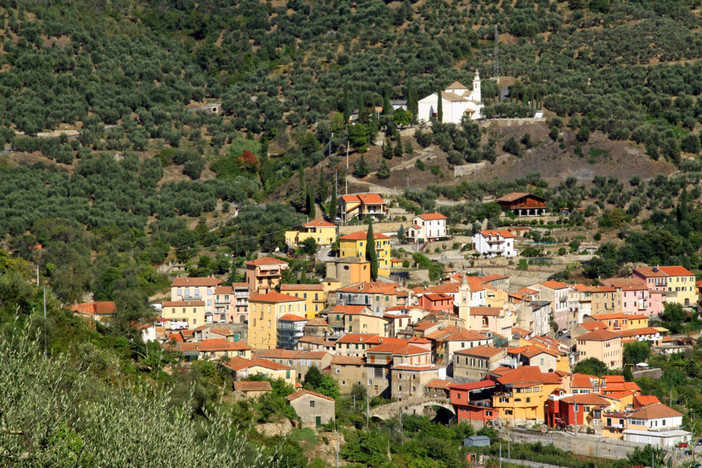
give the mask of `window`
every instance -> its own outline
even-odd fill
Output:
[[[310,399],[309,405],[310,403],[310,408],[315,408],[315,401],[311,400]]]
[[[382,367],[376,367],[374,370],[374,377],[383,377],[383,371]]]
[[[510,409],[506,409],[508,410],[505,410],[505,414],[508,415],[512,415],[513,413],[514,412]]]
[[[336,370],[336,374],[340,374],[340,369],[337,368]]]

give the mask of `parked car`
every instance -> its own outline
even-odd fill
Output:
[[[686,442],[679,442],[677,445],[677,447],[682,448],[686,448],[690,445]]]

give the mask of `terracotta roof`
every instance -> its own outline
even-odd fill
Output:
[[[450,102],[466,102],[469,101],[465,98],[459,95],[452,92],[441,91],[441,95],[442,99],[444,99]]]
[[[337,365],[353,365],[357,366],[364,365],[365,361],[363,357],[352,356],[338,355],[334,355],[331,361],[332,365],[336,364]]]
[[[431,343],[431,341],[425,338],[419,337],[413,337],[409,339],[409,343],[421,343],[425,344],[427,343]]]
[[[415,371],[422,371],[437,370],[436,366],[432,364],[428,364],[426,365],[398,365],[390,367],[392,370]]]
[[[522,347],[508,348],[507,351],[510,354],[520,354],[530,359],[541,354],[548,354],[552,356],[557,357],[561,354],[556,351],[538,346],[520,346]]]
[[[591,317],[598,321],[608,320],[613,319],[625,319],[629,317],[629,316],[623,313],[611,313],[609,314],[604,314],[592,315]]]
[[[340,198],[342,200],[345,202],[355,202],[360,203],[360,200],[357,195],[341,195]]]
[[[418,215],[418,217],[424,220],[445,220],[448,218],[447,217],[440,213],[426,213]]]
[[[453,300],[453,297],[443,293],[425,293],[424,292],[423,297],[425,297],[431,301],[448,300]]]
[[[204,307],[205,303],[204,301],[198,301],[192,300],[194,301],[164,301],[162,305],[164,306],[162,307],[184,307],[191,306],[195,307],[202,306]]]
[[[232,351],[249,350],[251,349],[247,343],[242,341],[234,342],[229,341],[223,338],[216,338],[212,339],[209,339],[198,342],[190,342],[179,345],[178,349],[183,352],[188,351],[210,352],[225,351]]]
[[[647,278],[650,277],[667,277],[668,275],[662,271],[659,267],[649,267],[640,267],[634,268],[633,272],[638,273]]]
[[[301,389],[294,393],[287,396],[286,398],[290,401],[292,401],[300,397],[307,395],[312,396],[330,401],[334,402],[334,399],[319,393],[314,392],[307,390]]]
[[[367,353],[377,352],[382,353],[390,353],[394,355],[407,355],[424,354],[430,352],[424,348],[412,345],[401,343],[383,343],[366,350]]]
[[[273,370],[292,370],[293,368],[276,362],[265,359],[257,358],[253,358],[249,360],[251,364],[247,367],[261,367]]]
[[[358,199],[364,204],[384,204],[385,202],[381,195],[377,193],[364,193],[360,194],[357,194]]]
[[[548,288],[553,289],[561,289],[566,288],[569,286],[567,284],[562,282],[556,281],[547,281],[545,282],[540,283],[540,284]]]
[[[498,280],[507,279],[509,279],[509,276],[502,275],[498,274],[488,274],[490,275],[486,275],[479,277],[481,282],[486,283]]]
[[[647,335],[655,335],[661,333],[657,329],[649,327],[645,328],[627,330],[623,330],[616,332],[619,336],[624,337],[629,337]]]
[[[248,302],[258,302],[277,303],[301,301],[304,302],[304,298],[299,298],[294,296],[283,294],[274,291],[268,293],[255,296],[250,298]]]
[[[599,321],[595,321],[591,322],[584,322],[579,325],[587,331],[591,331],[599,329],[606,329],[607,327],[608,326],[604,323]]]
[[[272,388],[270,382],[266,380],[262,381],[238,381],[234,383],[235,390],[243,392],[256,391],[272,391]]]
[[[325,351],[312,351],[292,350],[275,348],[273,349],[260,349],[254,350],[255,355],[257,358],[268,359],[302,359],[319,360],[330,354]]]
[[[470,316],[499,316],[503,309],[496,307],[470,307]]]
[[[542,197],[539,197],[531,193],[523,192],[515,192],[504,195],[496,200],[498,202],[511,202],[517,200],[526,196],[532,196],[536,198],[542,199]]]
[[[491,380],[483,380],[481,381],[473,382],[462,384],[457,384],[459,385],[454,384],[451,388],[453,390],[467,390],[469,391],[474,390],[478,390],[486,388],[491,388],[496,386],[495,382]]]
[[[234,291],[232,286],[216,286],[214,292],[216,294],[233,294]]]
[[[663,266],[659,269],[669,276],[694,276],[694,274],[684,267],[680,266]]]
[[[362,283],[356,283],[341,289],[337,290],[337,293],[341,292],[344,293],[356,293],[377,294],[381,294],[403,296],[407,296],[409,293],[396,289],[401,286],[397,283],[373,282],[364,282]]]
[[[465,89],[467,90],[468,88],[460,83],[459,81],[456,81],[454,82],[446,88],[447,90],[460,89]]]
[[[348,240],[352,241],[367,240],[367,231],[357,231],[352,233],[345,235],[339,238],[339,240]],[[390,237],[378,232],[374,232],[374,240],[385,239],[390,239]]]
[[[517,335],[523,338],[531,334],[533,332],[528,330],[516,327],[512,327],[512,330],[511,328],[512,333]]]
[[[386,343],[396,343],[407,344],[409,340],[400,339],[398,338],[382,337],[372,334],[347,333],[337,340],[337,343],[348,343],[352,344],[357,343],[377,344]]]
[[[253,366],[252,360],[241,357],[236,356],[228,360],[224,365],[228,368],[235,371],[239,371]]]
[[[506,230],[483,230],[478,233],[484,237],[488,237],[492,236],[493,237],[500,236],[504,238],[514,238],[515,236],[514,234]]]
[[[543,373],[540,370],[538,366],[520,366],[515,369],[507,371],[498,378],[498,381],[503,385],[516,387],[527,386],[540,383],[558,384],[561,380],[555,374]]]
[[[215,278],[207,277],[178,277],[173,280],[171,287],[193,286],[196,287],[207,287],[216,286],[221,284],[221,280]]]
[[[604,284],[618,289],[627,290],[646,290],[648,289],[646,285],[643,280],[636,278],[611,278],[603,280]]]
[[[302,225],[305,227],[336,227],[335,225],[322,219],[316,219],[311,221],[304,224]]]
[[[451,388],[455,383],[449,380],[441,379],[435,379],[425,385],[427,386],[425,387],[434,388],[438,388],[447,390]]]
[[[299,316],[292,314],[286,314],[278,318],[279,321],[307,321],[307,318]]]
[[[656,396],[652,395],[640,395],[638,396],[634,396],[634,401],[638,406],[643,407],[653,404],[658,403],[660,403],[659,399]]]
[[[361,314],[368,307],[361,305],[336,305],[332,310],[332,314],[349,314],[347,315]]]
[[[74,305],[71,309],[75,312],[91,315],[113,315],[116,311],[116,304],[112,301],[97,301],[95,302],[85,303],[81,303]]]
[[[571,388],[593,388],[592,379],[596,379],[596,377],[587,374],[573,373],[571,379]]]
[[[246,265],[252,265],[256,266],[267,265],[287,265],[287,262],[270,257],[262,257],[257,259],[246,262]]]
[[[600,406],[605,407],[609,406],[611,402],[601,396],[594,394],[576,394],[571,396],[561,398],[560,401],[565,403],[572,404],[576,403],[581,405]]]
[[[234,335],[234,332],[227,328],[214,328],[214,327],[209,329],[210,333],[219,334],[217,335],[227,336]]]
[[[326,319],[317,317],[317,318],[310,319],[306,325],[307,326],[328,326],[328,323]]]
[[[463,355],[468,356],[474,356],[486,358],[490,358],[505,352],[505,348],[498,348],[481,345],[483,346],[479,346],[460,350],[455,352],[455,354]]]
[[[658,419],[662,418],[679,417],[683,414],[659,402],[651,404],[631,413],[628,417],[631,419]]]
[[[576,339],[580,340],[597,341],[605,341],[621,337],[619,333],[612,332],[604,329],[597,329],[597,330],[587,333],[577,337]]]

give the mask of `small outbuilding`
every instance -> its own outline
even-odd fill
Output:
[[[463,446],[470,447],[486,447],[491,445],[491,442],[489,436],[479,435],[473,435],[475,436],[470,436],[464,439]]]
[[[293,407],[304,425],[313,425],[317,427],[330,422],[334,420],[335,414],[335,400],[327,396],[307,390],[303,389],[287,396],[291,406]]]

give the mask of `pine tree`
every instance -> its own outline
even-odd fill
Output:
[[[329,187],[323,169],[320,169],[318,182],[316,190],[318,199],[320,203],[324,203],[329,195]]]
[[[368,229],[367,233],[366,246],[366,258],[370,263],[370,272],[372,281],[376,281],[378,274],[378,262],[377,253],[375,247],[375,242],[373,230],[372,217]]]
[[[418,111],[418,96],[416,90],[412,81],[410,80],[407,85],[407,110],[412,113],[412,120],[416,122],[416,118]]]
[[[402,157],[404,153],[404,151],[402,139],[401,135],[398,133],[397,137],[397,141],[396,145],[394,149],[394,155],[397,157]]]
[[[354,163],[353,171],[353,175],[357,178],[362,178],[366,177],[369,173],[370,169],[369,165],[364,156],[360,156],[362,157]]]
[[[383,141],[382,152],[382,157],[386,159],[392,159],[393,155],[393,149],[391,144],[389,140],[387,139]]]
[[[377,172],[377,177],[384,180],[389,178],[391,174],[389,166],[388,167],[387,162],[383,159]]]
[[[314,187],[310,183],[307,188],[305,208],[305,212],[309,215],[314,216],[315,212],[314,193]]]
[[[438,99],[437,108],[437,119],[440,124],[443,120],[443,108],[441,91],[440,88],[437,92]]]

